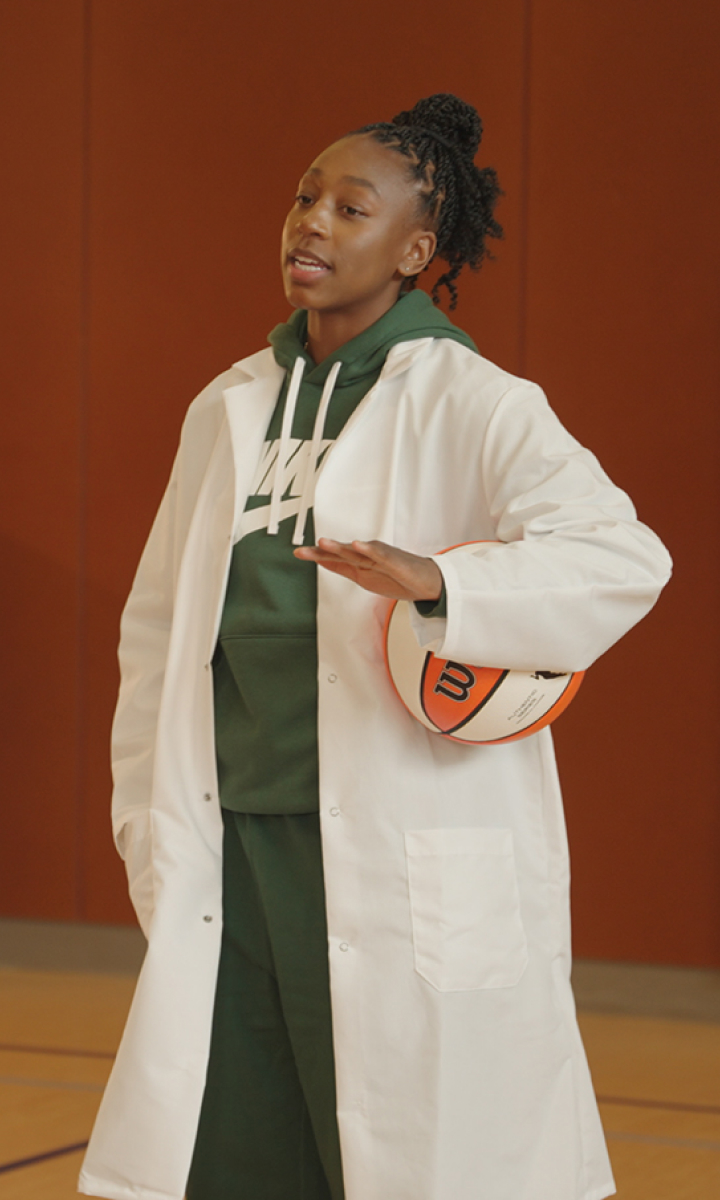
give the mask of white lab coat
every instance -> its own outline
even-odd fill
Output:
[[[599,1200],[615,1190],[571,1000],[567,841],[550,731],[501,746],[467,747],[429,733],[404,710],[387,679],[381,643],[388,602],[329,572],[318,571],[320,802],[340,1131],[347,1200]],[[115,1200],[177,1200],[184,1194],[204,1085],[221,929],[221,826],[215,765],[211,667],[235,527],[245,502],[283,374],[268,349],[234,366],[202,392],[189,411],[172,475],[121,623],[122,682],[114,732],[114,831],[148,949],[124,1035],[81,1172],[81,1191]],[[460,543],[497,540],[505,544],[465,547],[437,558],[447,589],[448,620],[415,618],[418,638],[449,658],[491,666],[567,671],[585,668],[649,610],[670,573],[668,554],[591,455],[564,430],[536,386],[509,375],[454,341],[426,338],[392,348],[380,377],[330,450],[318,480],[314,508],[316,533],[341,540],[377,538],[426,556]]]

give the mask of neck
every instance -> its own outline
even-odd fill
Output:
[[[307,350],[317,365],[347,342],[358,336],[388,312],[393,306],[398,298],[398,289],[394,289],[392,293],[376,298],[373,303],[363,305],[361,310],[355,311],[346,309],[331,311],[308,310]]]

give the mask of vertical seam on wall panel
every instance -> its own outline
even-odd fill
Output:
[[[83,0],[82,19],[82,155],[80,373],[78,431],[78,468],[79,490],[77,542],[77,640],[76,693],[76,809],[75,832],[75,908],[78,919],[85,917],[84,842],[87,737],[85,729],[87,672],[87,507],[90,310],[90,224],[91,48],[92,0]]]
[[[520,232],[520,270],[519,293],[518,346],[519,375],[524,376],[527,371],[528,277],[529,255],[529,194],[531,119],[532,12],[532,0],[525,0],[524,11],[522,80],[521,179]]]

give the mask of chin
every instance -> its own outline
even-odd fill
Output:
[[[294,308],[310,308],[314,307],[311,293],[311,289],[307,289],[299,285],[292,282],[287,282],[284,288],[287,301]]]
[[[290,284],[284,284],[284,292],[286,300],[291,307],[296,309],[305,307],[304,298],[298,293],[298,289],[294,286]]]

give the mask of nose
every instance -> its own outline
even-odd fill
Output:
[[[302,210],[298,223],[298,228],[301,234],[312,234],[322,237],[327,237],[329,229],[328,217],[321,204],[314,204],[308,208]]]

